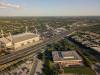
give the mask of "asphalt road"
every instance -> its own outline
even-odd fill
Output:
[[[31,70],[30,75],[34,75],[35,72],[38,64],[38,59],[36,58],[34,58],[34,65],[33,65]]]
[[[18,51],[14,53],[10,54],[0,57],[0,65],[2,65],[10,62],[18,59],[26,56],[32,54],[38,54],[36,53],[41,52],[41,48],[45,47],[46,45],[51,43],[56,42],[62,39],[66,36],[67,36],[67,33],[63,33],[63,34],[56,35],[54,36],[50,39],[45,39],[45,41],[43,41],[43,42],[38,44],[34,46],[29,47],[25,49]]]

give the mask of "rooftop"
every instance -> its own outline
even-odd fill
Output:
[[[22,33],[24,34],[14,35],[13,37],[14,43],[15,43],[29,39],[36,37],[37,37],[37,35],[33,33]]]
[[[33,33],[21,33],[23,34],[13,35],[12,36],[14,44],[15,43],[29,39],[39,36]],[[0,38],[0,41],[7,43],[9,43],[11,40],[10,36],[4,38]]]
[[[76,51],[53,51],[52,54],[54,62],[55,61],[59,61],[72,60],[82,60],[82,59],[78,54]]]

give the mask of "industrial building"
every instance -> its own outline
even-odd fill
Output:
[[[5,45],[7,48],[11,48],[15,50],[16,49],[22,47],[31,43],[34,43],[40,40],[40,35],[38,34],[33,33],[29,32],[26,32],[24,33],[19,34],[15,35],[11,35],[9,32],[9,36],[5,37],[3,36],[4,34],[2,32],[2,38],[0,38],[0,41],[5,44]]]
[[[52,54],[54,63],[56,63],[64,67],[75,66],[82,66],[83,64],[82,59],[78,54],[76,51],[53,51]]]

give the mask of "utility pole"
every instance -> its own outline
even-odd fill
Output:
[[[35,34],[38,35],[38,31],[35,27]]]
[[[14,45],[13,38],[10,32],[9,33],[10,39],[12,46],[13,50],[14,49]]]
[[[28,27],[26,25],[26,32],[25,30],[26,34],[28,31]]]
[[[2,38],[4,38],[4,34],[3,30],[1,30],[1,34]]]

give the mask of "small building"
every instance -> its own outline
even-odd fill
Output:
[[[78,54],[76,51],[53,51],[52,54],[54,63],[56,63],[62,65],[64,67],[75,66],[79,66],[83,65],[82,60],[82,59]]]

